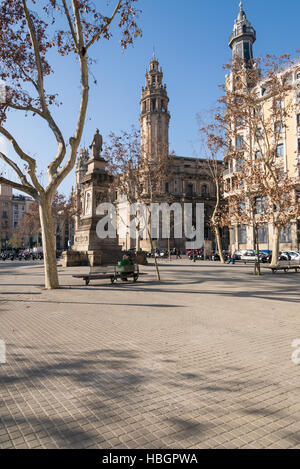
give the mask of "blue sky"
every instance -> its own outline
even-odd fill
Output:
[[[122,129],[129,129],[132,124],[138,126],[140,92],[145,80],[145,70],[151,58],[154,44],[157,57],[162,67],[170,101],[169,109],[171,113],[170,130],[170,149],[182,156],[197,156],[199,152],[196,115],[210,109],[215,103],[220,92],[217,85],[224,83],[224,71],[221,66],[229,61],[231,52],[227,45],[229,36],[239,9],[239,0],[144,0],[139,0],[138,4],[142,12],[138,23],[143,31],[143,37],[136,40],[134,47],[122,52],[119,43],[120,37],[115,27],[113,39],[96,44],[89,54],[97,61],[90,69],[97,81],[97,87],[92,83],[86,124],[81,147],[89,145],[96,128],[99,128],[105,140],[110,131],[117,133]],[[244,0],[244,9],[248,18],[257,31],[257,40],[254,46],[254,55],[294,53],[300,48],[299,32],[300,0]],[[70,58],[66,60],[53,56],[55,73],[48,82],[52,90],[59,91],[64,105],[55,111],[55,116],[67,139],[75,126],[79,100],[79,85],[77,65]],[[26,151],[38,158],[40,170],[44,170],[55,153],[55,142],[47,127],[36,119],[24,117],[13,112],[7,124],[8,129],[13,132]],[[75,180],[73,172],[60,187],[60,191],[68,194]],[[14,155],[2,141],[1,146],[10,156]]]

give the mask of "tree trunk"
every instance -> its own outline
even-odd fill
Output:
[[[150,242],[151,250],[152,254],[154,258],[155,267],[158,281],[161,281],[161,279],[158,265],[156,256],[155,255],[152,237],[151,234],[151,209],[150,211],[148,206],[147,208],[148,212],[148,219],[147,224],[148,222],[147,230]]]
[[[220,232],[219,227],[216,225],[215,224],[214,228],[216,239],[218,249],[220,257],[220,262],[223,264],[225,264],[225,262],[222,250],[222,246]]]
[[[42,234],[43,254],[44,259],[45,279],[45,289],[59,289],[59,284],[57,268],[56,255],[54,235],[53,226],[53,222],[51,210],[51,200],[45,197],[40,199],[39,207],[41,227]]]
[[[279,239],[280,233],[279,228],[278,226],[274,224],[273,227],[273,237],[272,254],[271,267],[275,267],[276,266],[278,262],[279,252]]]
[[[255,250],[257,254],[257,261],[255,261],[254,275],[256,275],[260,276],[261,274],[261,269],[259,253],[259,249],[258,234],[258,230],[257,226],[254,226],[254,242]]]
[[[136,252],[139,252],[141,250],[140,247],[140,223],[139,221],[137,225],[136,223]]]
[[[156,255],[155,257],[155,253],[152,239],[150,229],[148,229],[148,233],[150,241],[151,249],[152,254],[154,259],[155,267],[158,281],[161,281],[160,273],[159,270]]]
[[[219,227],[216,222],[216,217],[220,204],[220,190],[219,181],[218,177],[215,178],[216,190],[216,205],[215,205],[211,220],[214,228],[217,244],[218,249],[220,257],[220,262],[225,265],[225,262],[222,250],[222,246]]]

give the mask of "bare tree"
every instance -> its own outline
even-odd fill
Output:
[[[295,84],[292,78],[295,63],[286,55],[278,58],[271,55],[256,61],[252,68],[245,68],[237,58],[230,67],[231,73],[228,77],[224,95],[220,100],[220,104],[223,109],[217,116],[217,123],[226,133],[226,138],[223,143],[226,152],[225,159],[229,170],[233,175],[226,190],[229,201],[239,194],[243,194],[246,208],[249,212],[247,218],[252,224],[255,234],[259,223],[265,222],[272,223],[273,229],[272,265],[276,265],[278,258],[280,233],[282,229],[299,217],[299,203],[295,196],[296,189],[299,184],[299,178],[296,164],[291,168],[284,164],[284,159],[280,153],[281,148],[290,124],[295,115],[295,102],[294,97],[299,85]],[[255,201],[260,198],[265,200],[263,220],[261,214],[255,213]]]
[[[214,184],[216,193],[216,202],[211,216],[210,223],[213,228],[220,257],[220,262],[224,264],[225,262],[222,247],[222,243],[220,229],[228,225],[228,215],[226,203],[222,196],[224,184],[223,177],[223,171],[224,167],[220,163],[225,143],[226,142],[223,127],[219,125],[216,114],[218,111],[216,110],[208,114],[210,118],[210,123],[206,123],[200,113],[198,116],[199,131],[202,145],[201,149],[206,157],[208,170],[208,173]]]
[[[124,197],[129,204],[143,203],[147,210],[147,216],[137,212],[134,218],[138,242],[139,246],[139,234],[141,229],[146,228],[148,235],[154,260],[158,280],[161,280],[157,260],[154,254],[154,248],[151,230],[151,210],[152,204],[162,198],[163,186],[167,176],[167,169],[169,161],[163,149],[159,150],[154,160],[148,152],[141,149],[140,136],[140,132],[132,128],[131,132],[123,132],[120,136],[116,136],[113,132],[110,136],[110,142],[106,146],[103,153],[104,158],[108,161],[110,171],[114,177],[114,181],[111,188],[111,192],[117,192],[118,196]],[[123,221],[127,227],[127,220]]]
[[[53,224],[53,236],[56,236],[58,228],[60,233],[64,233],[66,229],[67,225],[71,225],[74,221],[76,210],[74,193],[72,192],[68,199],[62,194],[56,192],[51,202],[51,213]],[[26,238],[34,236],[38,237],[39,233],[41,233],[40,213],[39,206],[37,201],[33,201],[29,208],[23,215],[15,229],[12,237],[9,243],[12,247],[21,247],[16,245],[16,243],[23,245]]]
[[[26,172],[21,168],[20,164],[10,158],[2,152],[0,157],[14,172],[19,182],[0,176],[0,182],[30,195],[38,202],[41,222],[45,269],[45,288],[59,288],[51,208],[51,202],[59,185],[74,167],[78,148],[82,137],[89,98],[89,51],[94,44],[103,38],[107,39],[111,38],[110,28],[115,18],[119,17],[118,25],[122,33],[121,44],[125,49],[140,32],[135,20],[137,13],[135,6],[136,0],[117,0],[109,17],[102,14],[91,0],[46,0],[41,7],[35,0],[8,0],[0,4],[1,43],[0,54],[0,75],[6,86],[6,95],[0,106],[0,133],[12,146],[17,157],[25,164]],[[81,84],[81,96],[76,127],[68,140],[69,149],[62,131],[53,117],[52,105],[58,104],[56,96],[46,91],[46,79],[53,71],[48,59],[51,48],[62,56],[73,54],[79,63],[79,77]],[[29,113],[47,123],[57,142],[57,152],[48,167],[48,183],[44,187],[39,180],[37,174],[37,160],[24,151],[15,136],[4,127],[9,111]],[[57,23],[61,29],[52,33]],[[34,129],[33,138],[37,135]]]

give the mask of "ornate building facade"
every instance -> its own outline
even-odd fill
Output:
[[[146,71],[146,82],[143,88],[140,103],[140,114],[139,118],[141,138],[141,153],[146,152],[154,162],[158,157],[166,158],[168,169],[168,177],[162,192],[161,202],[167,202],[191,203],[194,207],[198,203],[204,203],[205,223],[205,247],[208,254],[215,245],[213,231],[210,226],[210,218],[214,208],[216,199],[216,189],[212,180],[207,160],[199,158],[169,155],[169,124],[171,116],[168,109],[169,99],[166,86],[163,82],[163,72],[155,55],[150,61],[149,67]],[[89,154],[88,150],[81,150],[76,169],[76,191],[78,203],[82,208],[77,217],[77,228],[86,216],[84,212],[86,204],[85,198],[87,175],[89,174],[88,167]],[[160,234],[154,240],[154,246],[159,248],[176,247],[184,250],[186,241],[185,237],[178,239],[163,239]],[[125,250],[137,247],[136,239],[131,238],[129,231],[119,235],[119,243]],[[122,216],[129,224],[129,212],[126,202],[121,204]],[[150,250],[150,239],[142,239],[139,246],[146,251]],[[223,244],[226,249],[228,241],[225,230],[224,229]],[[75,249],[76,247],[76,234],[75,236]],[[220,160],[220,171],[222,165]]]
[[[295,192],[294,197],[295,203],[300,202],[300,175],[299,171],[300,147],[300,64],[296,64],[285,70],[281,80],[287,80],[291,86],[290,91],[280,103],[281,106],[291,109],[284,122],[272,122],[271,108],[274,97],[268,91],[268,84],[266,80],[259,81],[251,91],[257,95],[258,111],[261,116],[262,127],[269,128],[272,124],[271,139],[275,141],[278,125],[281,129],[278,141],[276,136],[276,153],[271,166],[280,170],[281,177],[287,176],[299,181],[299,185]],[[243,149],[243,158],[251,160],[253,164],[262,158],[262,152],[267,144],[266,131],[258,126],[252,139],[249,139],[249,128],[239,122],[234,124],[236,128],[236,138],[230,142],[232,150],[227,153],[224,158],[225,166],[224,178],[225,182],[225,198],[229,199],[232,194],[237,193],[238,189],[236,182],[240,170],[239,161],[233,156],[239,149]],[[229,46],[232,50],[233,59],[238,58],[238,69],[234,68],[226,78],[226,88],[231,93],[235,92],[237,80],[241,81],[241,76],[246,76],[249,69],[255,70],[253,63],[253,45],[256,39],[256,32],[247,18],[241,1],[239,12],[234,24],[233,31],[229,39]],[[254,248],[254,237],[253,226],[240,225],[233,221],[230,228],[230,245],[231,251]],[[281,230],[279,250],[300,250],[300,220],[294,219]],[[261,250],[272,250],[274,238],[274,225],[269,221],[258,228],[258,239]],[[257,200],[256,217],[262,212],[261,195]],[[253,155],[248,152],[251,147]]]
[[[145,85],[142,89],[140,104],[140,113],[141,151],[146,153],[154,161],[159,157],[165,158],[168,162],[168,175],[160,202],[169,201],[181,203],[192,203],[194,208],[197,203],[203,203],[205,216],[205,247],[208,254],[215,246],[214,236],[210,224],[210,218],[214,209],[216,198],[216,189],[211,177],[209,166],[206,159],[169,155],[169,125],[171,116],[168,109],[169,99],[166,86],[163,82],[163,72],[156,57],[154,55],[145,74]],[[185,250],[186,238],[176,239],[164,239],[160,236],[154,239],[154,246],[160,248],[175,247]],[[130,238],[129,232],[126,237],[120,237],[119,241],[125,249],[136,247],[136,240]],[[150,241],[145,239],[141,241],[141,247],[146,250],[150,250]],[[223,232],[223,248],[227,248],[228,243],[226,230]],[[222,165],[220,160],[220,171]]]

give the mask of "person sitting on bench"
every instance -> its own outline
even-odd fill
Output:
[[[120,272],[120,276],[122,281],[127,281],[127,277],[126,273],[132,272],[134,270],[133,263],[129,256],[125,254],[123,257],[123,259],[119,262],[118,267]],[[130,266],[132,267],[130,270]]]

